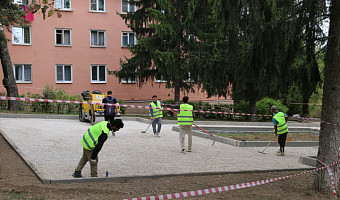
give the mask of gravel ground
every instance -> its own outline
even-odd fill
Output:
[[[98,177],[105,177],[105,172],[109,171],[109,177],[157,176],[158,175],[216,172],[231,172],[261,170],[272,170],[306,168],[311,166],[298,163],[300,156],[313,156],[317,154],[317,147],[286,147],[286,156],[280,158],[274,154],[279,147],[268,147],[265,155],[258,153],[264,147],[237,147],[217,142],[212,147],[212,140],[193,136],[193,153],[180,153],[179,133],[170,129],[177,124],[163,124],[160,137],[154,136],[150,128],[147,133],[140,133],[149,125],[141,122],[123,120],[125,125],[115,136],[110,135],[99,154]],[[80,141],[83,135],[90,126],[90,123],[74,120],[52,119],[42,119],[2,118],[0,122],[0,128],[5,138],[9,139],[39,176],[42,180],[62,180],[73,179],[72,174],[82,154],[82,147]],[[84,168],[82,174],[86,177],[90,177],[89,163]]]

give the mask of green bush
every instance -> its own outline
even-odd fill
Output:
[[[289,110],[287,106],[283,105],[280,100],[276,100],[269,98],[266,97],[262,99],[261,100],[256,102],[256,114],[270,115],[272,114],[270,111],[271,106],[275,105],[278,108],[279,112],[283,112],[287,114],[288,110]],[[267,120],[271,118],[272,117],[264,117],[260,116],[262,117],[257,117],[258,120]]]
[[[122,107],[121,106],[120,111],[122,115],[126,113],[126,109],[128,109],[126,107]],[[120,104],[125,104],[125,101],[124,101],[120,99],[119,99],[116,101]]]

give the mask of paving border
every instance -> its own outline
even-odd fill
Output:
[[[12,140],[6,135],[4,131],[0,129],[0,133],[1,135],[9,145],[19,156],[24,162],[33,172],[39,180],[43,183],[45,182],[45,180],[42,175],[43,174],[38,173],[38,171],[34,164],[28,161],[26,154],[20,150]]]
[[[193,130],[192,132],[194,136],[196,136],[208,139],[227,144],[232,145],[238,147],[264,147],[268,145],[268,141],[241,141],[223,137],[213,137],[209,135],[204,133],[201,131]],[[316,146],[320,145],[318,141],[292,141],[290,142],[286,142],[286,146],[289,147],[307,147]],[[177,126],[173,126],[171,130],[179,132],[181,127]],[[278,143],[274,142],[273,142],[268,146],[272,147],[276,147]]]
[[[316,157],[314,156],[301,156],[299,160],[299,163],[307,165],[312,167],[316,167],[316,162],[317,164]]]
[[[279,172],[288,171],[303,171],[312,170],[316,168],[314,167],[311,167],[307,168],[298,168],[286,169],[264,170],[255,170],[235,171],[231,171],[209,172],[199,172],[191,173],[169,174],[157,175],[141,176],[137,176],[115,177],[104,177],[90,178],[83,177],[85,178],[70,179],[48,180],[43,180],[42,183],[46,184],[67,183],[71,183],[92,182],[113,181],[130,180],[148,178],[161,178],[179,176],[199,176],[220,175],[230,174],[259,173]]]

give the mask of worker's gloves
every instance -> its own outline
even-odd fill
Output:
[[[93,159],[90,159],[90,164],[94,164],[93,165],[97,164],[97,161]]]

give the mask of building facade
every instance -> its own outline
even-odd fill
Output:
[[[135,12],[135,7],[128,4],[128,0],[55,0],[54,7],[60,10],[62,17],[58,18],[57,13],[43,20],[42,13],[36,13],[28,19],[26,28],[15,26],[11,27],[12,33],[6,32],[7,38],[11,39],[8,45],[16,81],[18,86],[19,94],[38,93],[47,85],[62,89],[72,95],[88,90],[112,91],[114,97],[127,101],[136,100],[150,100],[155,93],[159,99],[174,99],[174,89],[167,89],[164,82],[159,81],[149,82],[140,88],[132,79],[120,82],[111,72],[120,69],[120,59],[131,56],[127,46],[136,44],[135,34],[126,26],[118,13]],[[218,100],[217,96],[207,99],[205,93],[198,92],[186,94],[194,101],[203,100]],[[14,3],[23,4],[29,4],[31,0],[14,0]],[[1,88],[0,92],[5,92],[5,88]],[[0,76],[3,77],[2,71]]]

